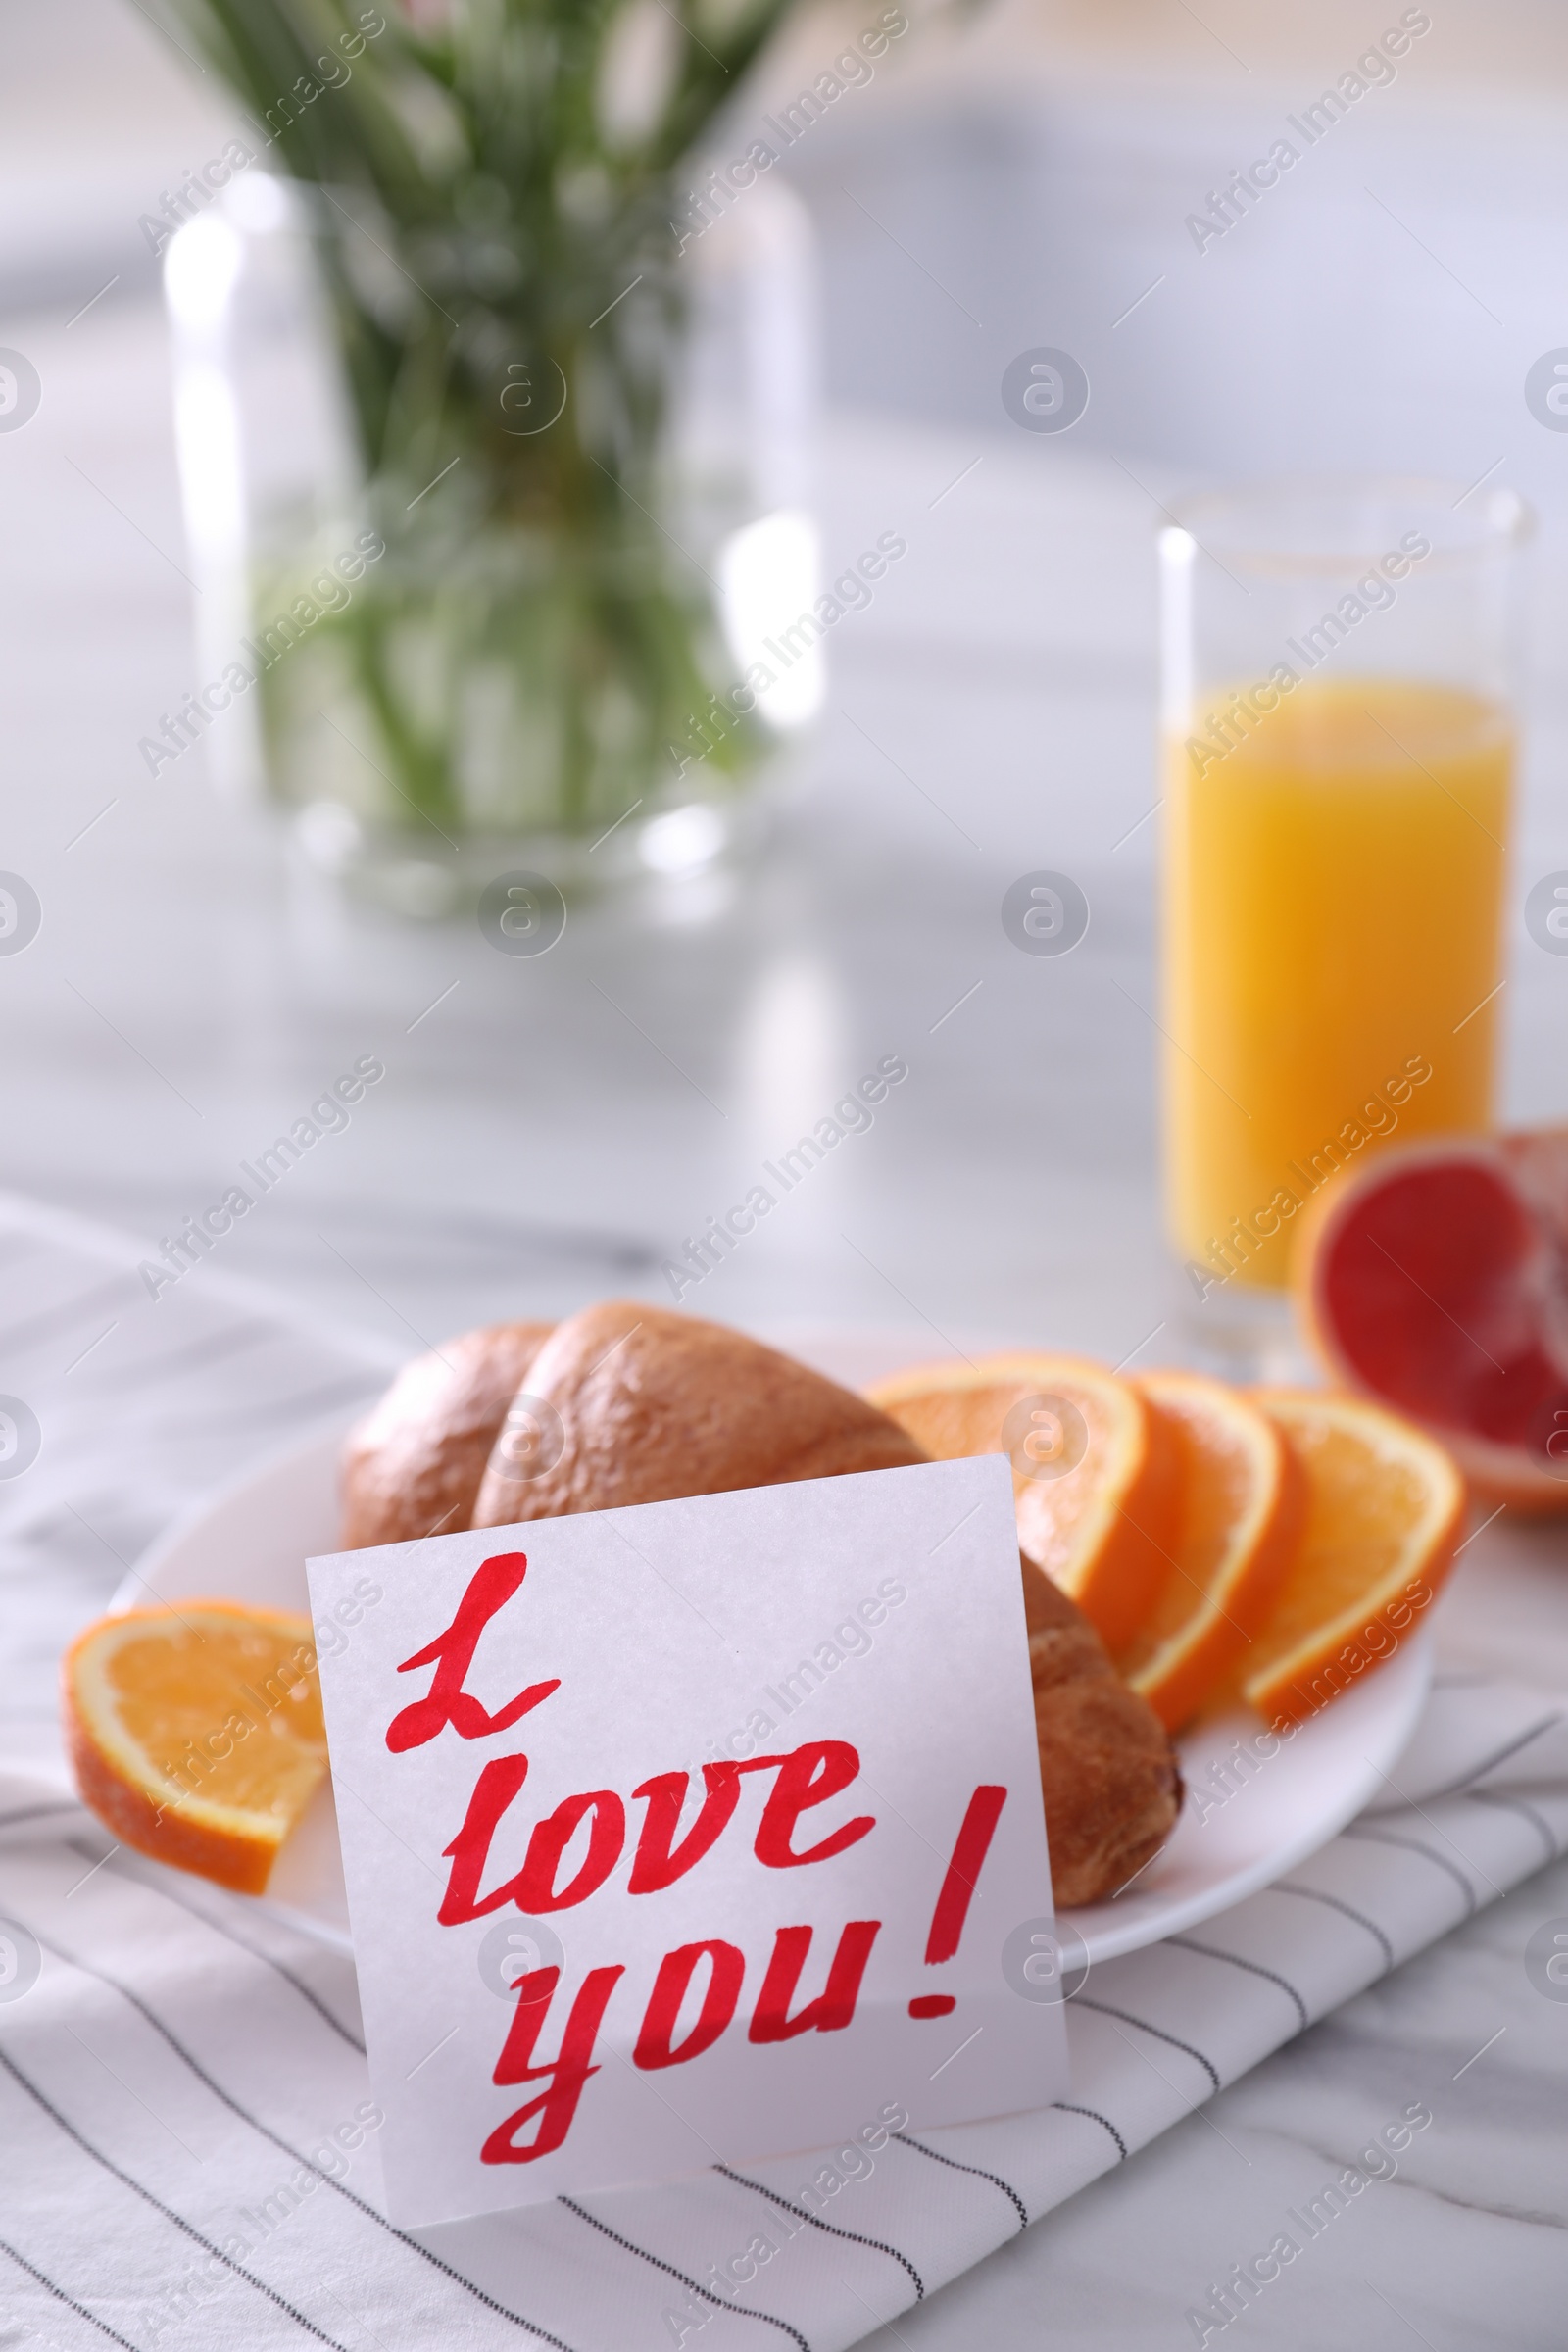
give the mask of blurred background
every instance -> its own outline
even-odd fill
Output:
[[[468,1322],[630,1289],[668,1300],[661,1265],[884,1055],[907,1061],[908,1081],[682,1303],[775,1331],[825,1321],[906,1326],[914,1342],[988,1333],[1127,1355],[1175,1310],[1156,1203],[1154,531],[1177,493],[1286,468],[1388,468],[1517,487],[1541,516],[1529,581],[1523,793],[1512,880],[1504,1112],[1517,1120],[1562,1115],[1563,961],[1535,949],[1517,914],[1532,881],[1568,859],[1563,789],[1568,440],[1526,406],[1527,370],[1568,337],[1560,257],[1568,221],[1568,17],[1544,0],[1446,0],[1386,83],[1369,89],[1251,212],[1200,251],[1186,220],[1406,11],[1327,0],[1306,13],[1258,0],[1024,0],[915,22],[782,162],[815,227],[823,411],[811,491],[829,578],[888,532],[908,542],[868,604],[832,629],[822,716],[764,851],[751,864],[574,907],[560,946],[536,959],[496,955],[471,919],[416,924],[352,904],[288,854],[271,814],[217,792],[203,744],[150,777],[137,742],[205,677],[175,461],[169,331],[143,217],[236,130],[226,93],[135,0],[0,5],[0,337],[38,370],[38,413],[0,441],[0,666],[6,717],[2,864],[38,892],[43,927],[27,953],[0,960],[6,1089],[4,1181],[155,1250],[360,1055],[379,1056],[387,1075],[201,1267],[278,1283],[315,1313],[373,1328],[397,1355]],[[1070,872],[1093,909],[1083,947],[1058,960],[1016,954],[999,914],[1009,882],[1041,867]],[[1070,351],[1090,377],[1090,407],[1070,434],[1021,432],[1002,405],[1006,364],[1039,345]],[[875,9],[802,16],[734,122],[776,104]]]

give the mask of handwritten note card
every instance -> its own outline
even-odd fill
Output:
[[[1047,2103],[1066,2081],[1060,2009],[1015,1993],[1001,1965],[1008,1932],[1052,1908],[1009,1470],[988,1456],[453,1535],[373,1554],[384,1596],[321,1664],[335,1792],[391,2216],[404,2227],[829,2142],[887,2108],[921,2128]],[[313,1607],[323,1624],[368,1565],[362,1551],[310,1562]]]

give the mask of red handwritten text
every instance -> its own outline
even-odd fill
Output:
[[[525,1553],[495,1555],[485,1560],[470,1581],[450,1627],[397,1668],[401,1674],[433,1664],[437,1668],[427,1695],[403,1709],[387,1728],[386,1744],[394,1754],[427,1743],[450,1725],[466,1740],[507,1730],[560,1687],[559,1677],[533,1685],[492,1715],[462,1688],[483,1629],[519,1589],[528,1567]]]

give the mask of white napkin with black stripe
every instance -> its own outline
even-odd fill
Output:
[[[0,2341],[226,2352],[314,2340],[351,2351],[539,2342],[588,2352],[692,2345],[712,2352],[783,2338],[808,2352],[836,2352],[907,2308],[1192,2111],[1291,2037],[1568,1848],[1568,1702],[1479,1674],[1443,1677],[1378,1805],[1280,1883],[1191,1934],[1093,1970],[1068,2006],[1072,2089],[1054,2108],[933,2133],[872,2130],[855,2145],[407,2233],[381,2216],[376,2132],[351,1965],[270,1917],[127,1856],[45,1775],[0,1773]],[[0,1487],[0,1580],[6,1606],[7,1751],[49,1758],[49,1655],[183,1496],[224,1475],[288,1426],[380,1383],[382,1362],[217,1282],[140,1317],[112,1241],[14,1204],[0,1222],[0,1250],[29,1303],[12,1322],[4,1382],[37,1411],[45,1444],[27,1475]],[[63,1368],[104,1321],[129,1333],[112,1366],[116,1412],[85,1409]]]

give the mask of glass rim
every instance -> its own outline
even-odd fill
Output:
[[[1284,518],[1294,508],[1303,520],[1327,509],[1383,506],[1445,526],[1483,486],[1435,475],[1298,471],[1198,492],[1171,502],[1157,539],[1166,560],[1187,560],[1200,551],[1241,565],[1254,575],[1284,579],[1342,575],[1378,562],[1386,551],[1348,525],[1343,544],[1297,545]],[[1516,550],[1532,537],[1536,513],[1516,490],[1499,485],[1486,492],[1454,536],[1435,539],[1427,564],[1441,570],[1474,566]],[[1250,518],[1253,527],[1227,533],[1225,523]],[[1272,506],[1280,518],[1270,527],[1265,520]]]

